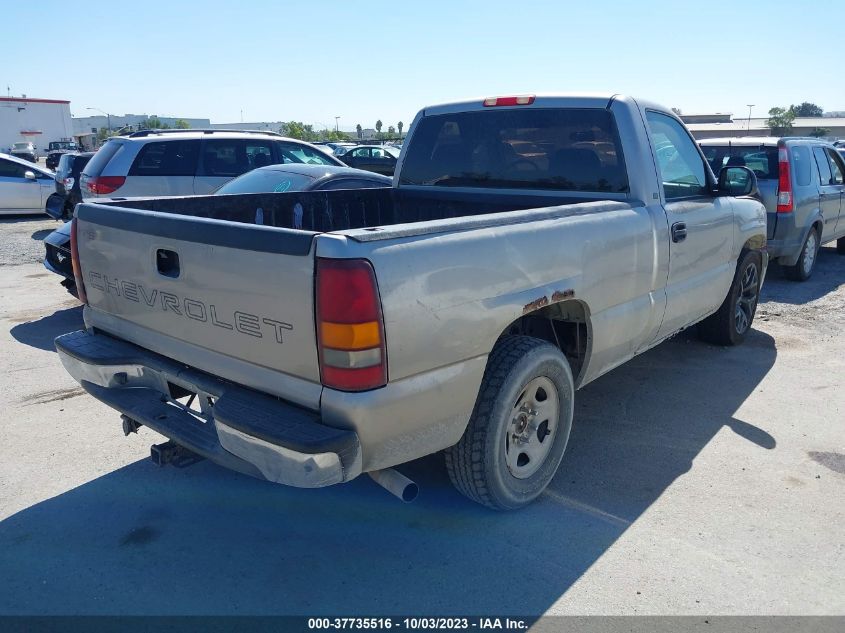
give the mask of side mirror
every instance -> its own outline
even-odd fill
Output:
[[[721,169],[718,182],[718,190],[720,194],[731,196],[756,196],[758,193],[758,185],[756,176],[753,171],[746,167],[742,166],[728,166]]]
[[[30,180],[34,180],[36,179],[36,175],[33,171],[29,170],[25,171],[24,176],[25,178]]]

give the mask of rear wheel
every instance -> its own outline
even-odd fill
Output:
[[[815,265],[820,245],[818,231],[817,227],[813,227],[810,231],[801,250],[798,260],[794,266],[783,266],[784,273],[787,278],[794,281],[806,281],[811,275]]]
[[[837,241],[836,248],[838,254],[845,254],[845,237],[841,238],[840,237]]]
[[[558,468],[568,441],[573,416],[574,384],[569,364],[559,349],[543,340],[524,336],[507,336],[499,341],[490,356],[476,404],[465,432],[459,443],[445,451],[447,469],[453,485],[470,499],[497,510],[516,509],[526,505],[539,496],[548,485]]]
[[[762,260],[759,253],[747,250],[740,259],[730,290],[719,310],[702,321],[698,328],[699,337],[705,341],[719,345],[733,346],[742,343],[751,327],[758,302],[762,271]]]

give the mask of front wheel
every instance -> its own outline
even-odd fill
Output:
[[[511,510],[527,505],[541,494],[556,473],[567,445],[574,411],[574,382],[569,364],[560,350],[546,341],[526,336],[506,336],[499,341],[490,356],[476,403],[467,428],[459,443],[445,451],[447,469],[453,485],[464,495],[477,502],[497,510]]]
[[[787,278],[794,281],[805,281],[810,277],[814,269],[820,245],[818,231],[815,227],[810,230],[801,251],[798,260],[793,266],[783,266],[784,273]]]
[[[708,342],[719,345],[732,346],[741,344],[751,327],[757,306],[762,276],[762,259],[759,253],[754,251],[746,251],[741,257],[729,292],[718,311],[701,321],[698,328],[699,337]]]

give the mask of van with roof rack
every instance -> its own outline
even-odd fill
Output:
[[[745,166],[755,173],[761,198],[767,209],[767,234],[769,254],[773,261],[780,263],[787,278],[797,281],[809,279],[814,269],[819,249],[823,243],[837,241],[837,252],[845,255],[845,162],[834,146],[820,139],[811,137],[741,137],[705,139],[698,141],[714,173],[726,166]]]
[[[84,198],[148,196],[179,196],[211,193],[230,180],[253,169],[272,164],[296,163],[343,166],[342,162],[309,144],[266,131],[201,129],[197,130],[141,130],[122,136],[113,137],[104,144],[86,166],[81,178],[81,185]]]

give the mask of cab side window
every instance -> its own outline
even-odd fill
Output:
[[[694,142],[681,124],[671,117],[657,112],[647,111],[647,119],[654,146],[665,194],[667,200],[707,195],[707,183],[705,166]]]

